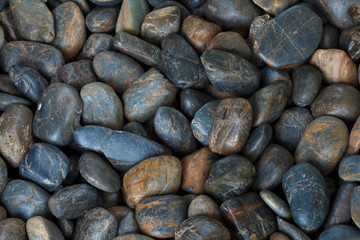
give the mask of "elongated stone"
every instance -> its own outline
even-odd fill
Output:
[[[279,216],[286,219],[291,220],[291,215],[289,206],[278,196],[272,192],[268,190],[264,190],[260,191],[260,196],[265,203]]]
[[[359,229],[352,226],[339,224],[339,225],[332,226],[332,227],[322,232],[319,237],[318,240],[334,240],[341,239],[345,240],[358,239],[360,238],[360,233]]]
[[[22,97],[24,96],[22,92],[18,89],[12,81],[9,75],[10,74],[0,74],[0,91],[3,93],[9,94],[17,96]]]
[[[279,230],[280,231],[284,233],[293,239],[302,240],[311,240],[305,233],[298,228],[292,224],[284,220],[279,217],[277,217],[277,222]]]
[[[117,17],[118,16],[119,8],[115,7],[100,7],[98,6],[93,9],[86,17],[86,18],[85,22],[88,29],[93,33],[110,33],[114,31]]]
[[[194,89],[185,89],[181,91],[180,96],[180,103],[182,112],[187,116],[193,119],[195,115],[198,110],[204,105],[214,99],[213,97],[207,94]]]
[[[347,148],[346,153],[350,155],[354,155],[358,153],[360,148],[360,136],[359,138],[360,130],[360,116],[359,116],[353,126],[350,133],[349,138],[349,142]]]
[[[111,34],[99,33],[94,33],[89,36],[84,44],[84,45],[79,55],[79,59],[84,59],[93,60],[94,57],[99,53],[103,51],[109,51],[114,49],[113,42],[114,38]]]
[[[29,106],[33,104],[28,100],[24,98],[8,94],[4,93],[0,93],[0,111],[6,111],[7,108],[14,104]]]
[[[116,34],[120,31],[124,31],[136,36],[140,36],[141,26],[144,21],[145,16],[147,15],[149,11],[149,7],[146,0],[123,0],[123,1],[119,15],[116,25]]]
[[[29,219],[26,224],[26,229],[29,239],[30,240],[65,240],[65,239],[62,233],[58,227],[51,221],[47,219],[40,216],[36,216]]]
[[[2,239],[21,240],[26,240],[27,238],[25,227],[25,222],[20,219],[16,218],[7,218],[7,219],[0,221],[0,238]]]

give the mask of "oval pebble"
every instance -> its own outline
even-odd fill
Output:
[[[26,229],[29,239],[30,240],[65,240],[65,239],[62,233],[58,227],[51,221],[47,219],[40,216],[36,216],[29,219],[26,224]]]
[[[110,33],[114,31],[117,17],[118,16],[119,8],[115,7],[102,7],[98,6],[91,10],[86,16],[85,22],[87,27],[90,32],[95,33]]]
[[[286,219],[291,220],[291,215],[289,206],[278,196],[272,192],[267,190],[261,190],[259,194],[263,201],[279,216]]]
[[[32,104],[30,101],[24,98],[20,97],[5,93],[1,93],[0,91],[0,111],[4,111],[10,106],[14,104],[18,104],[22,105],[31,106]]]
[[[298,228],[292,224],[284,220],[279,217],[277,217],[277,222],[279,230],[280,231],[282,232],[293,239],[300,240],[311,240],[305,233]]]
[[[79,59],[84,59],[93,60],[94,57],[99,53],[105,51],[109,51],[113,49],[114,48],[113,43],[114,38],[111,34],[99,33],[95,33],[90,35],[84,44],[84,45],[79,55]]]
[[[360,156],[356,155],[354,156],[348,156],[342,159],[339,165],[338,171],[339,175],[339,177],[345,181],[352,181],[350,182],[360,181],[360,166],[359,168],[360,160]]]

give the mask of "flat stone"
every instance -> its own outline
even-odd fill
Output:
[[[115,26],[119,11],[119,8],[115,7],[104,7],[98,6],[93,9],[86,15],[86,19],[85,21],[86,25],[90,32],[95,33],[110,33],[114,31],[115,30]]]
[[[58,227],[51,221],[47,219],[40,216],[36,216],[29,219],[26,224],[26,229],[29,239],[30,240],[65,240],[65,239],[62,233]]]
[[[327,229],[321,233],[318,239],[319,240],[335,240],[339,239],[346,240],[356,239],[360,239],[360,233],[359,229],[352,226],[347,225],[343,225],[339,224],[339,225],[332,226],[331,228]]]
[[[279,216],[286,219],[291,220],[291,215],[289,206],[278,196],[274,193],[268,190],[261,190],[259,194],[262,199],[267,205],[269,207]]]
[[[1,239],[22,240],[26,240],[27,238],[25,227],[25,222],[20,219],[16,218],[8,218],[1,221],[0,222],[0,237]]]
[[[298,228],[292,224],[284,220],[279,217],[277,217],[277,223],[279,230],[280,231],[284,233],[293,239],[302,240],[311,240],[305,233]]]
[[[358,228],[360,227],[360,186],[356,186],[353,190],[351,194],[350,207],[351,214],[351,218]]]
[[[118,228],[117,236],[122,236],[128,234],[134,234],[141,233],[140,229],[137,223],[134,212],[129,212],[124,218],[119,221]]]
[[[136,36],[140,36],[141,26],[144,21],[145,16],[149,13],[149,7],[146,0],[123,0],[121,7],[121,9],[117,20],[116,27],[116,34],[120,31],[124,31]]]
[[[207,103],[215,99],[211,96],[207,94],[194,89],[185,89],[181,91],[180,96],[180,101],[181,111],[188,117],[192,119],[195,115],[198,110]]]
[[[103,51],[109,51],[114,49],[113,42],[114,38],[111,34],[99,33],[94,33],[89,36],[84,44],[84,45],[79,55],[79,59],[84,59],[93,60],[94,57],[99,53]]]
[[[198,216],[205,216],[213,218],[219,221],[223,221],[223,218],[220,212],[220,208],[218,204],[208,196],[206,195],[199,195],[193,199],[190,203],[188,207],[188,217],[190,218]]]

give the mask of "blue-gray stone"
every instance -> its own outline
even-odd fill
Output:
[[[331,227],[322,232],[319,237],[318,240],[353,240],[360,239],[360,231],[359,229],[352,226],[346,225],[335,225]]]
[[[10,106],[13,104],[20,104],[29,106],[33,104],[28,100],[27,99],[16,96],[10,94],[4,93],[0,93],[0,111],[4,111]]]

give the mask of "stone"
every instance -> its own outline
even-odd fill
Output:
[[[117,224],[116,219],[110,212],[105,209],[100,207],[96,207],[89,210],[85,213],[83,217],[77,220],[74,234],[73,239],[83,240],[92,239],[111,239],[115,238],[117,231]]]
[[[289,0],[291,1],[285,0],[252,0],[253,2],[261,8],[267,13],[273,15],[278,15],[285,10],[293,5],[298,1],[296,0]]]
[[[72,137],[75,130],[79,125],[82,112],[82,103],[79,95],[75,88],[63,83],[56,83],[51,85],[43,92],[36,110],[33,122],[33,129],[34,135],[43,141],[59,146],[63,146],[67,145],[72,141]]]
[[[89,13],[91,9],[90,8],[89,2],[86,0],[60,0],[60,3],[68,2],[70,1],[74,2],[78,5],[82,12],[85,17],[88,13]]]
[[[292,100],[295,105],[302,107],[309,106],[313,101],[317,95],[320,90],[321,85],[322,81],[322,75],[319,69],[311,65],[303,64],[293,69],[291,74],[291,78],[293,83]]]
[[[289,206],[278,196],[274,193],[268,190],[261,190],[259,194],[262,199],[267,205],[270,208],[279,216],[286,219],[291,220],[291,215]]]
[[[297,146],[304,134],[306,127],[313,119],[312,115],[311,115],[310,111],[303,107],[295,107],[284,110],[282,114],[275,124],[274,127],[274,134],[276,139],[279,143],[281,145],[287,149],[291,152],[295,151]]]
[[[49,43],[53,41],[55,36],[54,19],[50,11],[44,2],[40,0],[10,0],[9,2],[12,14],[21,37],[27,40],[32,41],[38,42]]]
[[[10,67],[13,65],[17,65],[23,67],[30,67],[36,70],[46,78],[49,79],[64,65],[64,59],[60,51],[53,47],[49,45],[35,42],[27,41],[13,41],[7,43],[1,48],[0,53],[0,66],[5,72],[9,72]]]
[[[258,194],[251,192],[238,197],[230,199],[222,203],[220,207],[223,214],[236,232],[238,239],[255,239],[264,240],[277,230],[276,219],[273,213],[269,207],[262,201]]]
[[[133,211],[132,209],[127,206],[112,206],[114,207],[110,207],[108,210],[116,219],[117,223],[118,222],[125,217],[128,213]]]
[[[195,115],[198,110],[207,103],[215,99],[211,96],[207,94],[194,89],[185,89],[180,92],[180,99],[181,111],[188,117],[192,119]]]
[[[8,179],[8,171],[7,166],[3,159],[1,157],[0,160],[0,196],[7,183]],[[5,215],[6,217],[6,210],[2,207],[0,205],[0,210],[1,214],[0,215],[0,221],[3,220],[3,216]],[[5,214],[3,214],[4,212],[5,210]]]
[[[94,57],[99,53],[103,51],[110,51],[114,49],[113,42],[114,38],[111,34],[99,33],[94,33],[89,36],[84,44],[84,45],[79,55],[79,59],[84,59],[93,60]]]
[[[290,206],[291,214],[296,224],[307,233],[311,233],[316,231],[322,226],[329,210],[329,195],[328,195],[325,181],[320,171],[310,164],[305,162],[297,164],[288,170],[283,177],[282,182],[282,186],[287,200]]]
[[[350,132],[348,145],[347,148],[346,153],[350,155],[355,155],[359,152],[360,148],[360,136],[359,138],[360,130],[360,116],[359,116],[353,126]]]
[[[186,219],[186,209],[187,207],[184,200],[180,196],[174,195],[165,195],[161,196],[151,197],[144,199],[139,202],[136,208],[136,218],[140,228],[143,233],[148,235],[152,237],[161,238],[167,238],[174,237],[176,228],[180,225],[182,221]]]
[[[230,231],[225,227],[224,227],[222,223],[212,218],[204,216],[195,216],[197,217],[192,217],[182,222],[180,226],[176,229],[175,236],[176,239],[189,240],[216,239],[231,240]]]
[[[360,157],[357,155],[353,156],[347,156],[345,157],[341,160],[339,165],[338,170],[339,177],[345,181],[353,182],[360,181],[360,167],[359,169]]]
[[[328,24],[324,24],[323,29],[323,34],[322,39],[319,45],[319,48],[322,49],[334,49],[339,48],[339,33],[337,28],[332,25],[327,23]]]
[[[101,6],[114,6],[120,3],[121,3],[122,0],[89,0],[96,5]]]
[[[105,7],[97,6],[89,12],[86,16],[85,22],[88,30],[93,33],[110,33],[114,31],[117,18],[119,12],[119,8],[115,7]]]
[[[204,193],[204,187],[206,179],[208,178],[213,164],[218,159],[217,155],[211,152],[209,148],[204,147],[186,156],[181,160],[182,166],[182,175],[181,188],[185,191],[191,193],[199,194]]]
[[[119,221],[118,228],[117,236],[122,236],[128,234],[132,234],[141,233],[138,225],[136,221],[135,214],[134,212],[129,212],[124,218]]]
[[[206,195],[198,195],[198,196],[194,198],[191,202],[188,207],[188,217],[190,218],[198,216],[205,216],[213,218],[219,221],[223,221],[223,218],[220,212],[220,208],[218,204],[216,202]]]
[[[6,7],[5,9],[0,12],[0,22],[1,26],[3,29],[5,34],[6,40],[10,41],[14,41],[21,40],[22,38],[20,34],[16,25],[15,20],[11,11],[10,7]]]
[[[351,218],[358,228],[360,227],[360,186],[356,186],[353,190],[351,194],[350,205]]]
[[[178,87],[183,89],[188,88],[201,88],[206,87],[209,83],[203,66],[195,50],[191,46],[184,38],[177,34],[169,34],[161,43],[161,61],[158,67],[161,72]]]
[[[125,173],[123,181],[123,190],[127,205],[132,208],[135,208],[140,201],[145,198],[161,195],[176,193],[180,186],[182,169],[181,162],[176,157],[170,156],[159,156],[145,159]]]
[[[66,239],[71,238],[72,234],[73,236],[74,228],[74,224],[72,220],[62,219],[57,219],[56,222],[57,225],[63,234]]]
[[[26,224],[26,229],[29,239],[30,240],[65,240],[65,239],[62,233],[58,227],[51,221],[47,219],[40,216],[36,216],[29,219]]]
[[[176,1],[169,0],[165,0],[164,2],[159,4],[155,7],[154,7],[153,11],[158,10],[162,8],[168,7],[171,6],[177,6],[180,11],[180,20],[182,23],[184,19],[190,15],[190,13],[188,9],[183,5],[180,3]]]
[[[149,12],[149,7],[146,0],[123,0],[123,1],[116,25],[116,33],[121,32],[119,31],[124,31],[136,36],[140,36],[141,26],[146,16]]]
[[[1,239],[22,240],[26,240],[27,238],[25,227],[25,222],[20,219],[16,218],[8,218],[1,221],[0,222],[0,237]]]
[[[17,104],[9,106],[1,116],[0,119],[0,151],[2,155],[10,166],[16,168],[20,166],[30,148],[34,143],[34,138],[32,133],[33,115],[32,111],[26,106]]]
[[[83,104],[82,121],[83,125],[98,125],[117,130],[121,129],[123,125],[124,120],[124,116],[122,103],[120,99],[117,95],[113,88],[108,85],[104,83],[99,82],[87,83],[81,90],[80,95]]]
[[[203,66],[204,64],[205,71],[210,81],[214,87],[221,91],[235,93],[241,96],[248,96],[258,90],[260,86],[260,72],[258,68],[254,65],[243,58],[231,53],[218,50],[207,50],[201,55],[201,59]]]
[[[147,132],[141,123],[137,122],[133,121],[135,122],[130,122],[125,125],[124,126],[122,130],[125,131],[127,131],[138,135],[143,137],[148,138],[148,136]]]
[[[250,161],[243,157],[238,155],[230,155],[232,156],[225,157],[219,160],[214,163],[212,169],[208,178],[205,183],[205,192],[219,200],[224,201],[233,198],[242,194],[248,191],[252,185],[254,181],[255,175],[255,167]]]
[[[7,108],[14,104],[29,106],[33,105],[32,104],[30,101],[24,98],[0,92],[0,111],[6,111]]]
[[[31,147],[26,156],[19,167],[19,174],[24,178],[31,181],[36,183],[48,191],[54,191],[58,189],[63,181],[66,177],[69,171],[69,161],[65,153],[55,146],[50,144],[44,143],[36,143]]]
[[[4,93],[21,97],[24,97],[23,93],[18,89],[12,81],[9,75],[10,74],[0,74],[0,90],[3,94]]]
[[[334,240],[341,239],[345,240],[358,239],[360,238],[360,233],[359,229],[352,226],[339,224],[339,225],[332,226],[331,228],[327,229],[321,233],[318,239],[319,240]]]
[[[155,115],[154,121],[154,125],[157,136],[161,139],[161,141],[169,147],[171,151],[178,155],[186,155],[191,153],[195,151],[197,147],[196,141],[192,133],[188,119],[179,111],[173,108],[164,106],[158,108]]]
[[[181,0],[182,3],[188,8],[192,10],[193,10],[200,7],[205,4],[206,0]]]
[[[122,191],[112,192],[108,192],[100,190],[98,190],[98,193],[100,197],[101,201],[101,206],[106,209],[119,205],[123,202],[122,199],[123,198],[121,192]]]
[[[167,79],[155,68],[152,68],[142,75],[130,85],[124,93],[122,97],[124,104],[124,109],[126,118],[130,121],[137,121],[142,123],[146,121],[155,116],[157,109],[162,106],[169,106],[174,103],[176,96],[177,91],[177,87]]]
[[[276,188],[281,182],[282,178],[287,170],[292,167],[294,163],[294,159],[291,153],[283,147],[279,145],[275,144],[270,144],[265,150],[259,159],[255,162],[256,175],[255,180],[253,184],[253,189],[258,190],[266,190],[264,189],[272,190]]]
[[[73,141],[75,145],[79,146],[83,149],[90,150],[104,154],[107,159],[111,162],[115,169],[126,171],[136,164],[147,158],[162,155],[169,155],[170,151],[164,146],[149,139],[139,136],[135,134],[123,131],[115,131],[104,127],[93,125],[82,127],[77,128],[73,135]]]
[[[50,217],[50,212],[47,204],[50,196],[49,193],[34,183],[27,181],[19,179],[15,179],[8,182],[0,197],[0,202],[6,209],[9,217],[19,218],[26,221],[32,217],[37,216]]]
[[[360,58],[360,27],[358,26],[354,26],[350,28],[342,31],[339,38],[339,44],[340,48],[347,52],[347,53],[354,62],[357,62]]]
[[[249,37],[248,44],[249,42],[249,47],[253,50],[255,43],[257,37],[262,28],[269,22],[273,19],[269,14],[263,14],[265,15],[257,16],[251,24],[249,31]],[[253,54],[253,58],[259,66],[265,66],[266,64],[262,61],[260,57],[255,54]]]
[[[344,83],[349,84],[355,87],[359,86],[359,81],[357,78],[357,66],[343,50],[335,49],[318,49],[312,56],[310,60],[310,64],[311,64],[318,68],[321,72],[323,76],[326,83],[329,84],[333,84]]]
[[[270,240],[290,240],[287,236],[279,232],[277,232],[273,233],[270,237]]]
[[[97,192],[95,188],[86,184],[78,184],[70,186],[61,189],[56,192],[49,198],[48,203],[49,208],[51,212],[56,218],[61,219],[74,219],[79,218],[83,216],[87,210],[91,209],[98,205],[100,200]]]
[[[251,131],[247,141],[241,152],[241,155],[245,157],[252,162],[254,162],[258,159],[269,144],[272,138],[273,134],[273,130],[270,124],[262,124]]]
[[[178,33],[180,29],[181,21],[179,8],[176,6],[170,6],[152,11],[148,14],[147,14],[141,27],[141,36],[144,40],[153,44],[160,45],[162,40],[172,33]]]
[[[263,26],[256,34],[254,46],[254,51],[265,63],[274,68],[281,69],[294,67],[299,65],[309,58],[317,48],[321,40],[323,30],[321,18],[306,6],[296,5],[286,10]]]
[[[76,155],[71,155],[68,157],[69,161],[69,172],[68,174],[62,183],[62,186],[68,186],[73,184],[78,177],[79,175],[78,165],[78,161],[80,156]]]
[[[154,240],[154,239],[145,235],[137,234],[127,234],[123,236],[116,236],[118,237],[111,239],[114,240]]]
[[[86,31],[85,20],[81,10],[76,3],[72,2],[65,2],[53,10],[52,13],[54,17],[56,37],[50,44],[56,47],[62,53],[66,62],[68,62],[75,58],[78,54],[83,46],[86,40]]]
[[[280,231],[282,232],[293,239],[302,240],[311,240],[305,233],[298,228],[292,224],[284,220],[279,217],[277,217],[277,222],[279,230]]]

